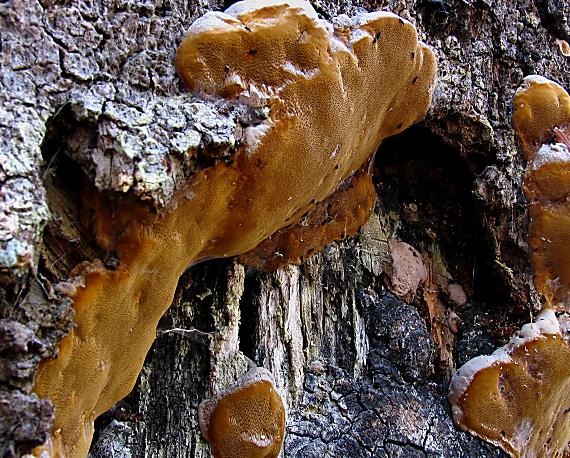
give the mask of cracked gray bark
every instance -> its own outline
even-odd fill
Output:
[[[331,246],[301,267],[288,267],[271,274],[252,273],[231,260],[210,261],[191,269],[181,280],[174,304],[162,321],[156,341],[134,392],[99,420],[92,456],[209,456],[209,446],[201,439],[196,417],[197,405],[214,390],[231,383],[244,367],[243,359],[235,358],[236,349],[272,371],[290,409],[284,456],[422,457],[427,456],[502,456],[500,451],[453,428],[446,399],[447,382],[455,366],[501,345],[538,305],[527,260],[526,230],[527,216],[520,184],[523,168],[511,127],[511,99],[524,74],[540,73],[570,88],[570,59],[561,55],[555,39],[570,39],[568,0],[423,0],[351,1],[323,0],[312,3],[325,18],[361,7],[392,10],[415,23],[423,40],[433,47],[439,58],[439,80],[427,121],[384,144],[377,155],[375,169],[379,201],[374,216],[358,238]],[[17,456],[44,441],[54,415],[50,404],[31,393],[38,361],[57,354],[57,343],[72,325],[73,307],[57,293],[77,263],[100,257],[108,266],[117,260],[90,242],[81,225],[74,181],[82,172],[100,190],[131,199],[140,199],[162,212],[179,185],[199,169],[230,159],[243,127],[257,115],[198,100],[185,91],[175,73],[173,57],[189,23],[206,10],[223,8],[221,2],[99,0],[95,1],[11,0],[0,4],[1,75],[0,84],[0,273],[2,306],[0,320],[0,456]],[[412,245],[430,262],[437,303],[422,289],[404,303],[386,290],[390,271],[387,241],[394,236]],[[469,297],[466,306],[453,305],[444,285],[460,283]],[[460,329],[450,332],[452,316]],[[195,150],[191,161],[183,152]]]

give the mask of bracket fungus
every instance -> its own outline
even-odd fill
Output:
[[[254,366],[231,387],[223,393],[212,399],[202,401],[199,407],[198,414],[199,423],[202,434],[212,447],[212,453],[215,458],[232,458],[236,457],[261,458],[276,458],[280,452],[285,433],[286,416],[284,404],[275,386],[271,373],[265,369]]]
[[[533,75],[526,78],[516,93],[514,100],[514,126],[525,155],[528,161],[524,185],[526,195],[530,202],[529,244],[531,249],[531,261],[535,274],[535,284],[539,293],[544,296],[548,303],[568,307],[570,303],[570,265],[567,254],[570,249],[570,155],[568,140],[570,125],[570,97],[564,89],[556,83],[543,77]]]
[[[455,423],[463,429],[502,448],[514,458],[561,457],[570,441],[570,338],[567,322],[558,320],[553,309],[546,308],[538,317],[536,322],[527,324],[507,344],[489,356],[480,356],[471,360],[458,370],[452,379],[449,396]]]
[[[426,115],[434,85],[436,64],[432,50],[418,40],[414,25],[388,12],[366,13],[350,18],[346,15],[331,23],[321,20],[309,3],[301,0],[247,1],[234,4],[225,12],[210,12],[193,22],[177,53],[176,68],[189,89],[206,101],[224,100],[231,105],[247,104],[266,113],[255,125],[248,126],[231,160],[200,170],[173,198],[169,210],[156,215],[139,204],[120,197],[109,197],[94,191],[84,194],[85,221],[100,246],[118,257],[118,265],[113,271],[104,267],[77,272],[84,280],[74,293],[76,328],[62,342],[58,359],[45,362],[37,373],[35,392],[52,400],[56,408],[55,432],[59,431],[66,457],[86,457],[93,432],[93,420],[130,392],[154,338],[157,322],[171,303],[180,275],[190,266],[207,259],[238,255],[248,252],[285,226],[299,224],[303,215],[328,198],[366,164],[384,138],[400,132]]]
[[[567,139],[570,122],[570,97],[561,86],[541,76],[532,75],[526,78],[514,97],[514,126],[527,162],[524,189],[530,204],[529,245],[531,249],[530,257],[535,276],[535,288],[546,299],[546,304],[535,323],[526,324],[507,344],[489,356],[480,356],[468,362],[456,372],[451,382],[449,397],[452,406],[454,421],[463,429],[499,446],[515,458],[561,457],[566,455],[570,441],[570,341],[569,315],[564,314],[557,318],[555,309],[567,309],[570,304],[570,264],[567,259],[570,246],[570,155]]]

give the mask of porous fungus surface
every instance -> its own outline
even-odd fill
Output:
[[[66,457],[86,457],[92,436],[94,419],[131,391],[155,335],[156,324],[171,302],[180,276],[189,266],[206,259],[244,254],[283,227],[298,223],[302,216],[333,193],[338,186],[359,170],[386,137],[397,133],[426,115],[434,83],[436,65],[433,51],[418,41],[416,31],[411,24],[390,13],[369,13],[341,20],[336,27],[319,19],[310,5],[301,1],[247,2],[235,4],[224,13],[208,13],[193,24],[178,51],[176,64],[179,74],[193,92],[255,106],[267,113],[266,119],[248,128],[232,162],[201,170],[175,197],[168,213],[154,216],[136,204],[101,196],[95,192],[84,194],[85,220],[100,246],[118,256],[118,268],[111,270],[100,266],[83,273],[85,283],[71,294],[75,302],[77,328],[63,341],[58,359],[44,363],[37,374],[35,392],[52,400],[56,408],[55,432],[60,432]]]
[[[514,97],[514,126],[525,157],[528,161],[524,184],[525,193],[530,202],[529,244],[531,250],[530,257],[535,276],[535,288],[545,299],[546,304],[536,323],[527,324],[506,346],[499,349],[490,356],[480,356],[470,361],[457,371],[452,380],[449,397],[455,422],[462,428],[501,447],[513,457],[562,457],[570,441],[570,339],[568,327],[568,315],[562,315],[559,323],[554,311],[554,307],[565,310],[570,304],[570,264],[568,257],[570,246],[570,155],[567,138],[570,121],[570,97],[560,85],[540,76],[533,75],[526,78]]]
[[[506,346],[499,349],[489,356],[480,356],[470,361],[457,371],[452,380],[449,395],[455,422],[463,429],[501,447],[514,458],[561,457],[570,440],[570,416],[568,412],[570,405],[570,351],[568,329],[561,325],[552,309],[545,309],[539,316],[536,322],[524,325],[521,330]]]
[[[531,201],[564,201],[570,194],[570,152],[567,146],[560,143],[543,145],[538,151],[533,161],[529,163],[526,173],[524,185],[526,197]]]
[[[531,75],[526,77],[516,93],[514,99],[514,105],[515,111],[513,117],[514,126],[519,138],[526,159],[532,159],[541,145],[550,141],[554,128],[568,125],[570,121],[570,97],[563,87],[548,79],[537,75]]]
[[[514,117],[515,129],[528,162],[524,184],[525,193],[530,202],[529,244],[531,249],[531,261],[535,274],[535,285],[539,293],[551,304],[561,305],[567,308],[570,304],[570,263],[567,258],[570,247],[570,152],[566,143],[567,134],[570,123],[570,97],[564,89],[556,83],[540,76],[528,76],[517,91],[514,101],[515,108]]]
[[[215,458],[233,458],[238,456],[253,458],[274,458],[279,455],[284,437],[286,418],[284,405],[269,373],[263,369],[253,368],[254,374],[246,374],[246,378],[237,382],[233,387],[217,398],[203,401],[199,408],[199,421],[203,436],[209,441],[212,447],[212,453]]]

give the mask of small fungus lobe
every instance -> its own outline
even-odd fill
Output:
[[[225,392],[213,399],[205,400],[200,404],[198,414],[200,427],[204,437],[211,445],[214,458],[232,458],[236,457],[261,458],[276,458],[280,452],[285,433],[286,415],[283,402],[275,386],[270,372],[261,368],[253,367],[230,388]]]
[[[563,56],[570,57],[570,45],[567,41],[559,39],[555,40],[560,52]]]
[[[449,284],[448,289],[449,297],[450,301],[459,306],[464,306],[467,302],[467,297],[465,292],[462,286],[456,283],[451,283],[453,284]]]
[[[390,280],[390,285],[392,290],[397,296],[402,297],[415,293],[419,286],[425,282],[429,276],[421,254],[414,248],[410,245],[404,242],[394,239],[389,242],[390,255],[392,259],[392,274]]]
[[[531,161],[542,144],[548,143],[553,133],[553,129],[557,127],[567,127],[570,122],[570,98],[564,88],[547,78],[537,75],[531,75],[526,77],[514,96],[514,108],[513,123],[526,159]]]

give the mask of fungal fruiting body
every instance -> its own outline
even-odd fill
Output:
[[[420,285],[424,283],[428,277],[428,273],[421,254],[412,246],[404,242],[392,238],[389,243],[390,255],[392,259],[392,272],[390,278],[390,287],[393,293],[399,297],[403,297],[414,294]]]
[[[560,85],[543,77],[531,76],[526,78],[514,97],[514,123],[516,132],[528,162],[524,184],[525,193],[530,203],[529,243],[531,250],[531,261],[535,276],[535,284],[538,292],[543,295],[548,303],[560,305],[566,307],[570,306],[570,262],[568,258],[570,247],[570,166],[569,146],[566,142],[570,126],[570,96]]]
[[[236,457],[261,458],[276,458],[280,452],[285,433],[286,415],[283,401],[275,386],[270,372],[261,368],[253,367],[230,388],[215,398],[203,401],[199,407],[198,414],[200,427],[204,437],[211,444],[213,456],[217,458],[232,458]]]
[[[340,183],[350,181],[375,152],[381,141],[423,118],[428,109],[435,78],[436,64],[432,50],[418,41],[414,26],[390,13],[366,13],[353,18],[343,16],[332,25],[319,19],[309,3],[298,0],[267,1],[238,2],[224,13],[209,13],[194,22],[177,53],[176,68],[190,90],[210,101],[222,97],[227,103],[248,104],[268,113],[264,122],[248,127],[231,163],[220,163],[197,173],[175,196],[169,211],[159,216],[126,199],[108,198],[94,191],[84,193],[85,220],[101,248],[115,253],[120,263],[114,271],[99,265],[86,270],[84,265],[74,273],[82,280],[72,295],[77,326],[62,342],[59,357],[40,366],[34,391],[52,400],[56,408],[54,431],[60,431],[66,457],[86,457],[93,432],[93,420],[130,392],[155,336],[156,324],[172,301],[178,280],[187,267],[206,259],[247,253],[281,228],[300,223],[302,216],[336,191]]]
[[[449,398],[455,423],[463,429],[502,448],[514,458],[562,457],[570,439],[570,416],[568,412],[570,405],[570,352],[568,327],[557,319],[554,309],[545,309],[538,317],[536,322],[524,325],[518,334],[504,347],[498,349],[491,356],[480,356],[470,361],[458,370],[451,382]]]
[[[526,324],[509,343],[489,356],[480,356],[470,361],[458,370],[452,379],[449,397],[452,406],[455,423],[463,429],[501,447],[512,456],[517,458],[562,457],[570,441],[570,337],[567,313],[557,318],[555,310],[568,310],[570,305],[570,262],[568,256],[570,249],[570,154],[566,141],[570,124],[570,97],[561,86],[541,76],[532,75],[526,78],[514,97],[514,126],[527,162],[524,187],[530,208],[529,239],[531,265],[534,271],[536,291],[545,299],[545,306],[535,323]]]

